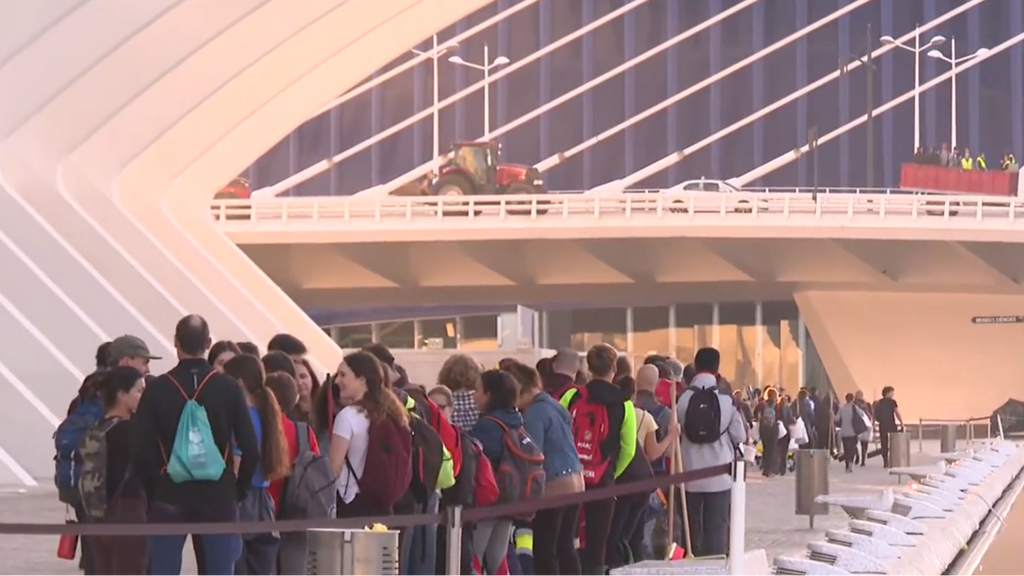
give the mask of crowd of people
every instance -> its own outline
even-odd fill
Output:
[[[829,451],[834,459],[844,463],[846,472],[851,473],[855,465],[866,466],[869,458],[881,456],[883,467],[889,468],[889,433],[900,431],[903,426],[903,420],[894,396],[895,389],[889,385],[882,389],[882,397],[872,403],[866,400],[863,392],[847,393],[842,402],[831,394],[820,395],[816,387],[801,388],[795,398],[774,387],[753,391],[745,398],[742,391],[733,391],[734,401],[751,432],[751,440],[757,443],[761,470],[764,477],[783,476],[795,466],[793,449],[817,449]],[[878,448],[869,450],[871,444],[878,444]]]
[[[969,148],[951,148],[944,142],[940,147],[918,147],[914,154],[912,162],[921,165],[941,166],[959,168],[963,170],[975,170],[984,171],[989,170],[984,152],[973,157]],[[1001,159],[999,170],[1016,172],[1019,168],[1017,161],[1012,153],[1005,153]]]
[[[56,481],[60,500],[73,509],[79,522],[190,523],[373,517],[385,525],[393,514],[432,513],[449,506],[483,507],[579,493],[733,462],[759,432],[765,474],[785,473],[786,424],[807,416],[807,444],[820,445],[816,432],[838,423],[843,431],[850,415],[803,389],[793,401],[770,388],[753,407],[719,375],[720,354],[713,348],[701,348],[688,366],[670,357],[651,355],[636,369],[610,345],[598,344],[582,354],[567,348],[533,366],[508,358],[490,370],[465,353],[450,356],[429,388],[412,382],[386,346],[377,343],[346,355],[334,374],[318,380],[301,341],[285,333],[272,338],[263,357],[253,343],[211,342],[209,325],[194,314],[179,321],[173,336],[179,362],[164,375],[148,374],[152,355],[142,339],[125,335],[99,347],[96,371],[84,380],[56,434]],[[671,489],[634,493],[573,505],[535,509],[465,525],[461,571],[465,574],[598,574],[639,560],[726,554],[732,478],[725,473]],[[305,533],[194,534],[191,539],[200,574],[288,574],[305,573]],[[180,574],[186,534],[145,537],[129,535],[82,538],[81,566],[86,574]],[[445,531],[429,525],[400,530],[400,565],[402,574],[445,574]]]

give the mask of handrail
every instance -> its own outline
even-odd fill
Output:
[[[964,426],[966,430],[967,434],[966,440],[969,446],[974,443],[974,437],[973,424],[980,422],[986,423],[987,427],[986,439],[992,439],[992,421],[991,416],[982,416],[957,419],[929,419],[919,418],[917,430],[917,438],[919,446],[919,453],[923,451],[923,431],[925,426],[934,427],[940,427],[946,425]],[[1001,420],[999,420],[999,426],[1001,429]],[[1000,437],[1003,435],[1000,429]]]
[[[887,218],[943,220],[944,224],[992,221],[1010,222],[1016,229],[1018,220],[1024,220],[1024,199],[973,195],[930,196],[907,194],[838,193],[826,194],[738,192],[729,194],[691,192],[687,193],[592,195],[561,194],[553,195],[438,197],[389,197],[359,198],[347,197],[275,198],[240,200],[214,200],[211,206],[212,217],[222,225],[245,225],[239,221],[258,222],[342,223],[374,221],[459,222],[479,219],[507,221],[521,227],[524,220],[553,221],[586,218],[595,220],[608,217],[649,222],[655,220],[715,219],[741,223],[764,217],[766,222],[783,223],[791,217],[834,220],[838,217],[863,223],[884,222]]]

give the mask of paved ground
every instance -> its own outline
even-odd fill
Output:
[[[747,548],[766,548],[770,557],[781,554],[801,554],[809,541],[820,538],[826,528],[844,528],[848,526],[846,516],[838,510],[816,518],[814,530],[808,529],[808,518],[795,516],[795,480],[792,474],[780,478],[764,479],[752,470],[748,487]],[[2,536],[0,540],[0,574],[77,574],[77,563],[56,559],[57,538],[52,536]],[[52,488],[39,488],[21,493],[14,491],[0,491],[0,523],[19,522],[58,523],[64,521],[64,507],[57,501]],[[876,492],[888,486],[898,486],[897,481],[882,470],[880,460],[869,461],[868,467],[859,467],[851,474],[844,474],[842,464],[833,462],[830,469],[831,493]],[[925,442],[925,454],[913,453],[913,465],[933,463],[937,458],[928,454],[937,452],[937,444]],[[184,574],[196,574],[190,545],[186,544]]]

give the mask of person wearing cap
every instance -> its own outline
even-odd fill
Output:
[[[130,366],[140,371],[144,376],[150,374],[149,364],[151,360],[159,360],[163,358],[151,353],[146,343],[141,338],[131,335],[123,335],[116,338],[110,343],[108,361],[111,368],[119,366]]]

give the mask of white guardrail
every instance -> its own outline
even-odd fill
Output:
[[[225,230],[246,230],[257,223],[274,224],[295,223],[300,225],[379,221],[424,221],[428,219],[464,222],[468,219],[505,220],[540,219],[544,220],[612,217],[616,219],[705,218],[716,214],[735,223],[765,215],[774,218],[796,216],[804,223],[811,217],[835,219],[844,215],[850,219],[884,221],[888,216],[902,222],[908,219],[1000,221],[1003,225],[1024,219],[1024,200],[1015,197],[850,193],[702,193],[687,193],[592,195],[563,194],[527,196],[401,197],[352,198],[348,197],[271,198],[246,200],[217,200],[212,203],[211,216]]]

